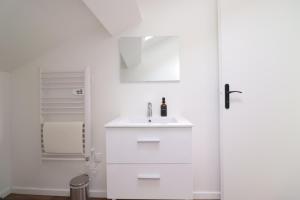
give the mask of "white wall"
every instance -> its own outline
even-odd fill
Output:
[[[26,193],[27,192],[65,194],[68,182],[70,178],[84,171],[84,165],[79,162],[45,161],[40,161],[39,100],[39,67],[76,67],[87,66],[91,67],[93,79],[92,88],[92,101],[93,139],[97,152],[105,153],[104,124],[118,115],[146,115],[146,103],[150,100],[153,104],[154,114],[158,115],[161,97],[165,95],[168,106],[169,115],[180,114],[186,117],[195,124],[194,131],[193,145],[194,184],[195,198],[217,198],[219,190],[218,119],[218,96],[217,87],[218,83],[217,70],[217,8],[216,1],[208,0],[190,0],[186,1],[178,0],[138,0],[143,18],[143,23],[122,35],[126,36],[157,35],[176,35],[180,37],[180,43],[181,79],[180,83],[119,83],[119,68],[118,37],[110,37],[102,29],[85,37],[61,46],[36,60],[27,66],[15,70],[12,75],[13,89],[13,173],[13,179],[14,191]],[[102,163],[93,179],[91,187],[93,195],[104,195],[106,186],[105,173],[105,163]]]
[[[10,152],[11,148],[10,143],[10,91],[10,74],[5,72],[0,72],[0,198],[5,196],[9,193],[11,185],[11,157]]]

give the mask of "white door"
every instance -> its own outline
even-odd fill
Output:
[[[220,54],[220,86],[221,94],[220,98],[221,144],[221,184],[223,200],[300,200],[300,0],[219,0]],[[224,100],[224,86],[227,82],[230,86],[230,90],[239,90],[244,93],[230,93],[230,108],[226,110]]]

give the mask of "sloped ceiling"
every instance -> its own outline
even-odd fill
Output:
[[[69,38],[78,36],[94,30],[102,26],[100,24],[86,7],[81,0],[0,0],[0,71],[9,71],[21,65],[42,54],[49,49],[58,45]]]
[[[0,0],[0,71],[10,71],[17,67],[21,66],[27,63],[51,49],[72,38],[73,39],[97,30],[98,31],[106,31],[99,19],[95,16],[82,0]],[[114,4],[114,8],[110,6],[112,0],[101,0],[102,2],[101,6],[106,6],[110,9],[121,9],[118,4]],[[130,2],[133,0],[123,0],[124,2],[128,1]],[[105,25],[110,26],[109,22]],[[113,12],[114,14],[118,14],[117,12]],[[112,26],[116,26],[114,23]]]
[[[108,32],[112,35],[116,35],[120,33],[130,27],[134,26],[138,24],[142,21],[142,17],[136,0],[82,0],[86,5],[103,25]]]

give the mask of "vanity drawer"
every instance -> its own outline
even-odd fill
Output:
[[[106,141],[107,163],[192,163],[192,128],[106,128]]]
[[[193,182],[192,173],[192,164],[107,164],[107,198],[112,199],[192,199]]]

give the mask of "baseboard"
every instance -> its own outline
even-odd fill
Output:
[[[91,197],[98,198],[106,198],[107,194],[106,196],[106,191],[96,190],[90,190],[89,194],[90,194]]]
[[[69,189],[63,189],[49,188],[45,188],[27,187],[23,187],[14,186],[11,190],[12,193],[21,194],[41,195],[58,196],[69,196]],[[96,190],[90,190],[89,193],[91,197],[100,198],[105,198],[106,196],[106,191]]]
[[[10,194],[11,192],[11,188],[9,187],[6,188],[0,191],[0,198],[4,198]]]
[[[69,189],[64,189],[46,188],[26,187],[21,187],[15,186],[11,188],[7,194],[11,193],[22,194],[41,195],[60,196],[69,196]],[[193,192],[193,198],[196,199],[207,199],[205,200],[213,199],[215,200],[220,199],[220,192],[214,192],[206,191],[208,192],[202,191],[196,191],[198,192]],[[91,197],[100,198],[106,198],[106,191],[100,190],[90,190],[90,195]]]
[[[208,199],[219,200],[220,198],[220,192],[216,191],[195,191],[197,192],[193,192],[193,198],[196,199],[203,199],[210,200]]]

